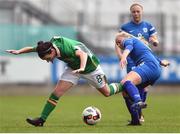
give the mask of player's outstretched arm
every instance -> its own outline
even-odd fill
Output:
[[[17,55],[19,54],[26,53],[35,52],[34,48],[32,47],[25,47],[23,48],[22,48],[18,50],[6,50],[6,52]]]

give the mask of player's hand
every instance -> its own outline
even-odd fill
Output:
[[[84,69],[82,68],[74,70],[71,72],[75,73],[79,73],[84,71]]]
[[[19,50],[6,50],[6,52],[17,55],[20,54]]]
[[[170,65],[170,62],[167,60],[161,60],[160,65],[166,67]]]
[[[156,47],[160,44],[157,42],[153,42],[152,45]]]
[[[126,67],[127,63],[127,59],[122,57],[120,61],[120,66],[122,69]]]

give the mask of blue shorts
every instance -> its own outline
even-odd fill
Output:
[[[142,80],[141,84],[143,85],[143,84],[147,86],[148,85],[153,85],[160,76],[161,72],[161,67],[158,63],[152,62],[144,62],[142,63],[134,68],[135,69],[131,70],[139,74]]]
[[[126,70],[128,74],[130,71],[132,71],[132,69],[136,67],[136,65],[132,59],[128,56],[127,59],[127,66]]]

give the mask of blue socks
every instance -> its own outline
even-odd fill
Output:
[[[129,97],[124,97],[125,102],[129,112],[132,113],[131,106],[133,103],[130,99]]]
[[[131,81],[126,81],[123,85],[124,90],[125,90],[133,101],[135,103],[140,102],[138,101],[142,101],[137,87],[133,84],[132,83]]]
[[[147,91],[144,91],[143,98],[142,96],[142,101],[145,102],[147,97]],[[143,90],[144,90],[144,89],[143,88]]]
[[[131,115],[132,121],[133,123],[138,124],[139,122],[139,117],[140,117],[139,113],[141,112],[141,108],[140,108],[137,110],[133,110],[132,106],[131,108],[132,104],[136,103],[140,101],[142,101],[141,98],[138,88],[130,81],[126,81],[123,85],[123,87],[125,91],[126,93],[127,91],[128,96],[126,97],[124,97],[126,104],[127,107]],[[143,92],[142,93],[143,95]]]

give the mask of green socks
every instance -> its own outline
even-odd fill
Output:
[[[41,114],[41,117],[45,122],[51,112],[53,111],[57,104],[57,102],[59,99],[60,98],[56,96],[52,93],[47,101],[47,103],[45,105],[43,110]],[[110,95],[110,96],[114,94],[116,94],[120,92],[122,92],[123,89],[121,84],[119,83],[111,83],[110,85],[109,83]]]
[[[110,96],[114,94],[116,94],[123,91],[123,88],[121,84],[119,83],[111,83],[110,85],[109,83],[110,95]]]
[[[43,110],[41,114],[41,118],[45,121],[51,112],[53,111],[57,104],[57,102],[59,99],[60,98],[56,96],[52,93],[47,101],[46,105],[45,105]]]

